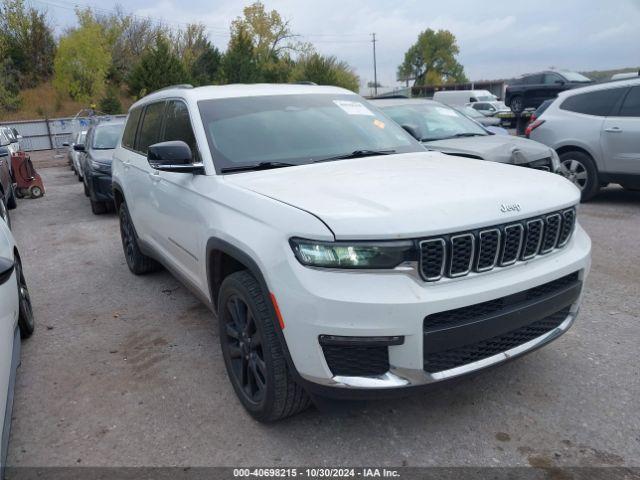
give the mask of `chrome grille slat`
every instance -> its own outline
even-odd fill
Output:
[[[463,232],[457,232],[419,240],[420,253],[419,266],[420,275],[424,281],[433,282],[446,278],[458,278],[469,274],[472,270],[477,273],[487,272],[499,267],[507,267],[519,261],[527,261],[565,246],[574,232],[576,222],[575,207],[564,210],[521,220],[507,224],[499,225]]]

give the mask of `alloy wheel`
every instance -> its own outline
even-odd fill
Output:
[[[125,255],[128,264],[132,266],[135,262],[135,236],[132,225],[127,212],[123,211],[121,215],[121,223],[120,221],[121,229],[122,239],[124,247]]]
[[[32,333],[34,326],[34,319],[31,299],[29,292],[20,262],[16,261],[16,275],[18,284],[19,304],[21,318],[25,324],[26,330]]]
[[[245,301],[237,293],[228,297],[221,320],[224,324],[225,339],[231,366],[232,375],[247,399],[254,404],[260,403],[265,397],[267,385],[267,368],[262,347],[262,338],[251,310]]]
[[[574,159],[567,159],[562,161],[562,166],[564,170],[563,175],[575,185],[582,190],[586,187],[588,179],[588,173],[585,165],[578,160]]]

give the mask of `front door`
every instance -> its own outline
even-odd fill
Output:
[[[623,101],[617,113],[605,119],[601,136],[602,151],[607,163],[607,168],[610,172],[636,175],[640,175],[640,86],[635,86],[630,89]]]

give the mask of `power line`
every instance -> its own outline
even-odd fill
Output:
[[[377,74],[376,53],[376,33],[372,33],[373,55],[374,78],[374,94],[376,97],[378,93],[377,90],[378,85],[377,78]]]

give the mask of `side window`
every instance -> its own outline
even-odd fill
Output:
[[[561,109],[584,114],[598,116],[608,116],[616,103],[620,100],[621,96],[626,90],[626,88],[613,88],[611,89],[601,90],[580,94],[574,95],[564,100],[560,107]]]
[[[166,141],[181,140],[188,144],[196,162],[199,156],[196,142],[189,116],[188,107],[183,101],[173,100],[168,102],[165,114],[165,122],[164,133],[162,141]]]
[[[529,85],[541,84],[542,82],[542,74],[536,74],[534,75],[530,75],[524,78],[524,82],[522,83]]]
[[[483,111],[487,110],[487,108],[486,104],[482,103],[477,103],[473,105],[473,108],[477,110]]]
[[[147,106],[145,109],[142,123],[138,130],[137,141],[136,140],[135,150],[145,155],[147,154],[148,146],[160,142],[161,129],[165,105],[165,101],[162,102],[154,103]]]
[[[127,121],[123,134],[122,139],[122,146],[123,146],[129,149],[134,149],[135,138],[140,116],[141,118],[142,108],[136,108],[130,112]]]
[[[552,85],[557,83],[555,82],[563,82],[563,80],[559,75],[552,73],[548,73],[543,75],[543,83],[546,85]]]
[[[631,88],[625,99],[619,112],[619,116],[630,117],[640,117],[640,86],[636,86]]]

